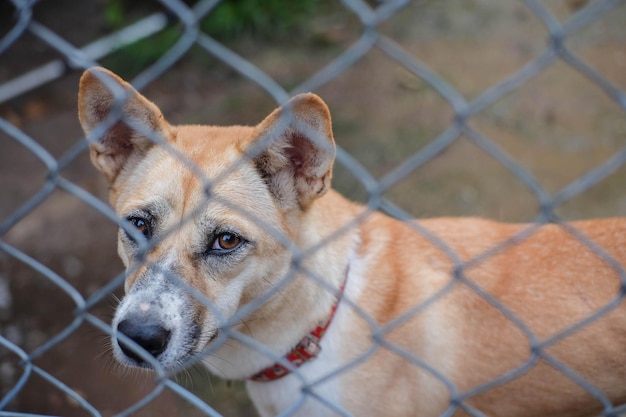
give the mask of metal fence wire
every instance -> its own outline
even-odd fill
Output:
[[[365,200],[372,210],[381,210],[402,220],[414,217],[386,196],[386,192],[463,140],[468,140],[521,182],[540,209],[530,215],[536,224],[557,223],[617,272],[624,286],[626,278],[623,268],[590,239],[559,217],[556,210],[611,176],[626,162],[626,147],[618,146],[610,157],[555,191],[549,191],[539,177],[498,144],[498,140],[475,125],[476,118],[553,67],[562,65],[585,79],[624,116],[626,93],[589,60],[574,53],[569,41],[592,25],[602,25],[606,17],[623,11],[624,0],[566,1],[574,10],[562,20],[551,10],[551,1],[525,0],[515,4],[546,27],[544,49],[496,83],[475,93],[471,99],[406,47],[381,27],[393,19],[399,19],[411,2],[407,0],[389,0],[368,3],[362,0],[346,0],[334,5],[356,22],[360,34],[325,65],[290,89],[283,86],[252,62],[202,31],[200,22],[215,10],[220,1],[201,0],[193,4],[175,0],[159,0],[164,11],[141,17],[134,23],[83,46],[41,23],[36,14],[41,2],[34,0],[10,0],[0,45],[0,77],[6,77],[0,86],[0,103],[9,104],[25,97],[37,97],[46,85],[96,65],[122,46],[156,34],[169,27],[178,27],[179,34],[170,49],[132,79],[132,84],[140,91],[171,73],[192,50],[201,50],[259,87],[279,105],[298,93],[319,90],[334,83],[371,54],[382,55],[426,88],[435,91],[452,109],[447,126],[381,176],[372,175],[367,168],[343,148],[338,134],[337,166],[351,174],[367,193]],[[60,349],[79,329],[88,327],[96,339],[106,340],[112,333],[110,323],[94,312],[95,307],[109,299],[110,293],[123,287],[124,273],[110,273],[107,284],[86,290],[67,275],[68,268],[56,268],[44,257],[11,239],[15,230],[31,220],[43,240],[52,219],[32,220],[41,215],[39,209],[59,190],[82,202],[84,212],[96,212],[111,229],[125,226],[106,202],[87,190],[86,186],[63,174],[65,169],[87,154],[89,140],[83,137],[58,157],[39,138],[26,133],[27,128],[4,112],[0,114],[1,149],[8,149],[8,143],[25,150],[45,168],[45,178],[25,200],[0,213],[0,252],[4,268],[0,283],[0,307],[25,314],[32,323],[42,319],[27,315],[40,296],[62,293],[73,302],[72,316],[60,315],[61,330],[51,335],[42,332],[37,340],[25,340],[11,324],[12,313],[0,324],[2,352],[0,370],[2,389],[0,416],[16,416],[46,413],[49,397],[71,405],[72,415],[138,415],[165,393],[186,402],[185,412],[162,409],[153,413],[215,416],[239,411],[218,411],[213,404],[179,379],[162,370],[140,379],[152,387],[133,398],[130,404],[103,409],[93,404],[87,390],[68,376],[66,368],[74,367],[74,350],[66,353],[64,366],[51,371],[45,358],[55,349]],[[538,360],[545,361],[595,398],[603,416],[626,415],[626,405],[612,403],[606,395],[549,352],[549,347],[612,311],[622,300],[623,291],[599,310],[545,340],[538,338],[502,303],[463,276],[463,263],[459,263],[450,281],[462,283],[496,308],[529,338],[529,358],[521,366],[467,392],[459,391],[418,357],[414,357],[387,340],[385,335],[404,319],[426,311],[434,299],[413,307],[406,315],[379,327],[351,300],[345,300],[373,327],[372,349],[387,349],[404,357],[407,363],[434,373],[450,389],[450,406],[445,415],[461,410],[472,416],[485,416],[468,402],[472,397],[495,388],[531,370]],[[40,45],[31,52],[53,51],[57,58],[8,76],[1,69],[17,44],[28,39]],[[222,326],[226,335],[273,357],[267,347],[228,328],[226,319]],[[312,385],[302,391],[341,415],[347,415],[338,404],[316,394]],[[113,246],[115,238],[111,232],[106,242],[98,230],[86,230],[81,240],[102,240],[99,245]],[[17,264],[35,279],[24,281],[36,285],[47,284],[42,290],[23,288]],[[371,352],[367,353],[325,378],[331,378],[359,366]],[[245,306],[235,317],[243,317],[273,295],[269,294]],[[109,353],[89,352],[90,356],[116,371]],[[7,165],[0,168],[4,182],[22,173],[10,172]],[[207,309],[215,309],[207,299],[189,289]],[[417,2],[423,10],[438,7],[437,2]],[[99,385],[100,394],[107,398],[108,384],[104,379]],[[282,415],[295,414],[303,402],[297,402]],[[491,248],[481,259],[496,255],[500,248]],[[416,232],[433,239],[417,222]],[[521,241],[532,234],[532,227],[518,237]],[[306,276],[324,285],[324,280],[310,273]],[[12,200],[4,185],[1,199]],[[246,207],[231,207],[244,215]],[[307,253],[296,253],[293,258],[307,257]],[[626,48],[626,38],[621,39],[621,49]],[[620,31],[623,21],[612,28]],[[451,259],[458,258],[448,247]],[[39,399],[37,392],[49,393]],[[339,115],[334,123],[342,124]],[[447,247],[444,241],[435,244]],[[200,360],[195,358],[186,367]],[[16,296],[21,291],[28,296]]]

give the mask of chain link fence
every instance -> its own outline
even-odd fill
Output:
[[[624,0],[487,2],[379,1],[348,0],[318,9],[314,40],[304,48],[269,39],[230,47],[205,33],[200,23],[221,4],[214,0],[194,3],[166,0],[156,3],[162,10],[144,14],[121,29],[103,34],[77,21],[51,21],[37,11],[55,2],[12,0],[5,8],[0,46],[0,141],[3,202],[0,206],[0,254],[4,272],[0,275],[1,416],[49,415],[251,415],[251,408],[238,383],[232,388],[198,370],[177,375],[138,376],[116,369],[106,347],[110,333],[111,292],[119,294],[125,277],[113,259],[115,231],[121,222],[105,201],[105,185],[88,166],[88,141],[80,135],[75,117],[76,77],[82,70],[103,62],[127,46],[176,27],[174,42],[155,61],[136,71],[131,83],[161,104],[165,115],[181,122],[207,122],[199,109],[215,98],[222,107],[209,114],[227,116],[221,122],[241,123],[239,110],[254,103],[250,121],[299,92],[318,91],[331,105],[338,144],[336,183],[343,192],[395,217],[408,220],[416,214],[471,214],[558,224],[613,268],[626,284],[624,269],[596,244],[562,219],[570,215],[624,215],[622,167],[626,158],[626,92],[626,38]],[[626,407],[616,403],[547,351],[553,345],[615,309],[622,301],[621,293],[601,309],[542,341],[510,310],[460,274],[450,280],[462,282],[503,313],[528,337],[533,356],[518,368],[464,393],[450,386],[450,415],[460,409],[473,416],[484,416],[467,401],[524,374],[541,358],[595,398],[606,417],[626,413]],[[385,335],[403,320],[428,309],[432,299],[381,327],[373,325],[375,343],[430,371],[447,386],[446,377],[385,339]],[[488,167],[476,175],[480,184],[440,193],[438,176],[468,185],[467,178],[445,176],[451,165],[471,165],[476,151]],[[571,174],[546,182],[534,162],[570,152],[586,162],[581,168],[562,160],[560,171]],[[557,85],[549,94],[561,95],[556,107],[541,111],[542,130],[508,118],[517,111],[520,120],[533,119],[542,105],[541,85]],[[462,82],[475,68],[471,62],[454,62],[454,56],[485,58],[484,67],[505,66],[469,85]],[[498,208],[468,209],[483,204],[497,206],[504,200],[478,201],[491,195],[479,187],[493,187],[502,199],[511,199],[511,214],[498,215]],[[38,121],[56,106],[69,108],[74,125],[69,129],[62,111],[39,129]],[[286,52],[276,63],[259,58],[258,44]],[[522,139],[539,134],[542,144],[508,141],[511,122]],[[391,130],[396,120],[384,120],[386,113],[405,114],[399,129],[408,129],[407,138]],[[377,96],[376,86],[393,78],[397,95]],[[452,42],[452,37],[464,38],[468,26],[479,32],[481,22],[490,29],[469,41]],[[589,112],[602,121],[582,128],[576,111]],[[590,208],[568,210],[568,204],[590,194]],[[284,67],[296,67],[315,57],[296,77],[285,76]],[[390,134],[403,137],[381,149],[384,140],[365,140]],[[575,87],[559,87],[563,72],[572,75]],[[548,136],[552,134],[568,143],[554,151]],[[62,6],[87,17],[86,4]],[[424,172],[430,183],[415,186],[414,174]],[[529,93],[529,104],[520,105],[509,97]],[[220,69],[203,67],[206,56],[221,63]],[[365,355],[337,372],[348,372],[366,359]],[[322,397],[317,399],[344,416],[339,406]],[[197,79],[203,71],[220,73],[220,78]],[[55,144],[46,136],[66,134],[65,142]],[[497,29],[489,17],[500,13],[505,16]],[[501,248],[493,248],[472,263],[493,256]],[[408,200],[435,200],[416,208]],[[267,348],[246,338],[245,343],[265,352]],[[562,115],[571,103],[574,115],[569,120]],[[416,105],[437,103],[431,113]],[[610,195],[604,205],[594,190]],[[93,41],[85,43],[82,31],[90,31]],[[364,138],[342,142],[342,134]],[[380,126],[370,124],[372,115],[380,116]],[[483,54],[492,45],[499,57]],[[223,395],[233,397],[233,403],[221,404]],[[202,92],[183,98],[186,91],[197,89]],[[501,176],[511,182],[493,183]],[[245,308],[256,309],[263,299]],[[298,411],[299,403],[283,415]],[[429,126],[418,132],[418,122]],[[516,238],[530,236],[532,228]],[[520,33],[531,39],[528,47]],[[524,29],[516,33],[512,22]],[[446,158],[452,162],[435,165]]]

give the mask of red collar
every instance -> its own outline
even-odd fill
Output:
[[[346,282],[345,281],[339,290],[339,294],[336,301],[331,308],[329,316],[327,320],[318,324],[316,328],[307,335],[301,339],[299,343],[289,352],[285,355],[284,360],[288,362],[296,369],[311,359],[315,358],[321,350],[321,340],[332,321],[343,294]],[[270,382],[281,378],[289,374],[292,371],[280,363],[275,363],[249,378],[251,380],[257,382]],[[346,281],[347,279],[347,270],[346,272]]]

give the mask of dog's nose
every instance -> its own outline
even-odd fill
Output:
[[[138,321],[127,319],[120,321],[117,327],[118,332],[122,333],[131,339],[143,348],[155,358],[165,351],[170,338],[170,331],[166,329],[161,325],[157,323],[147,323],[144,321]],[[145,364],[144,360],[129,347],[124,344],[118,339],[118,344],[125,355],[139,364]]]

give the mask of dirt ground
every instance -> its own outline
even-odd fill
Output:
[[[550,194],[558,192],[623,149],[626,144],[626,119],[623,110],[595,84],[563,61],[558,61],[471,119],[471,125],[503,150]],[[380,31],[427,65],[470,101],[538,56],[546,48],[546,27],[521,2],[492,0],[416,2],[380,26]],[[410,156],[429,144],[451,124],[454,114],[450,105],[428,85],[376,48],[317,91],[332,108],[336,142],[377,179],[384,178]],[[540,211],[537,198],[526,184],[471,140],[463,138],[391,187],[384,195],[410,214],[421,217],[464,215],[483,216],[505,221],[532,221]],[[62,188],[61,184],[0,238],[0,242],[31,257],[72,285],[86,299],[102,294],[100,289],[122,274],[122,265],[115,252],[116,227],[106,216]],[[276,106],[262,89],[215,60],[204,58],[195,50],[144,90],[172,123],[255,124]],[[130,407],[155,388],[150,375],[120,370],[111,360],[106,333],[84,320],[69,336],[33,360],[34,365],[66,384],[106,417]],[[71,297],[43,275],[0,248],[0,334],[31,354],[73,322],[76,306]],[[294,88],[343,52],[362,34],[357,19],[339,6],[312,20],[310,34],[303,39],[256,40],[246,39],[235,42],[233,48],[285,87]],[[83,141],[76,115],[76,96],[79,71],[72,71],[60,80],[1,105],[0,116],[24,132],[55,158],[63,158]],[[573,36],[566,45],[623,92],[626,88],[626,6],[621,6]],[[49,173],[44,164],[30,151],[0,130],[0,226],[45,186]],[[106,34],[102,0],[74,1],[41,1],[34,17],[77,46]],[[565,219],[626,215],[626,169],[621,167],[594,186],[564,203],[556,211]],[[54,387],[35,371],[8,409],[33,414],[73,416],[92,415],[60,389]],[[239,383],[230,386],[200,369],[178,376],[179,382],[227,417],[255,415]],[[0,84],[59,55],[33,35],[26,35],[0,58]],[[106,202],[106,184],[91,165],[84,150],[60,170],[60,176]],[[167,388],[133,416],[204,415]],[[0,386],[2,394],[8,393],[25,371],[14,354],[0,347]],[[361,180],[339,163],[335,175],[335,187],[353,199],[367,198]],[[91,316],[110,323],[116,297],[105,295],[88,309]],[[561,21],[571,17],[576,2],[551,0],[545,3]],[[113,294],[121,298],[119,285]]]

